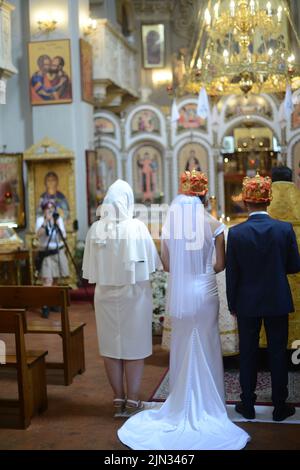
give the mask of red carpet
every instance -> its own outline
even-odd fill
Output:
[[[87,284],[75,289],[70,290],[70,297],[72,302],[81,301],[93,303],[94,297],[94,292],[95,286],[93,285]]]

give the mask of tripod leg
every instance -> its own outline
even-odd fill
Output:
[[[69,257],[73,265],[77,276],[77,279],[80,283],[81,281],[81,274],[76,264],[68,245],[59,225],[55,222],[56,229],[60,236],[62,241],[63,241],[67,254]]]

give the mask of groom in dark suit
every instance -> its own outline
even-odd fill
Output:
[[[242,196],[249,215],[248,220],[231,228],[229,232],[227,246],[226,276],[228,306],[231,313],[237,316],[240,346],[240,365],[241,403],[236,404],[236,411],[248,419],[255,419],[255,393],[257,377],[257,360],[260,330],[263,322],[266,332],[272,384],[273,421],[282,421],[295,413],[295,408],[285,402],[288,396],[288,373],[286,352],[288,339],[288,314],[294,311],[293,301],[288,281],[287,274],[292,274],[300,271],[300,258],[295,235],[291,224],[273,219],[267,214],[267,207],[272,199],[271,192],[272,181],[269,177],[263,178],[258,174],[253,178],[244,178]]]

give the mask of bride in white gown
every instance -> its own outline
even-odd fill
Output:
[[[170,353],[170,393],[168,398],[159,409],[148,409],[130,417],[118,431],[118,437],[124,444],[133,449],[144,450],[236,450],[244,448],[250,438],[248,434],[229,420],[226,409],[224,393],[224,378],[220,338],[218,328],[218,307],[219,303],[216,280],[216,271],[224,270],[224,227],[205,210],[202,202],[207,190],[207,180],[204,174],[197,172],[186,172],[181,179],[181,194],[173,201],[163,229],[162,256],[165,268],[170,272],[168,291],[167,308],[172,317],[172,333]],[[212,263],[215,252],[216,262]]]

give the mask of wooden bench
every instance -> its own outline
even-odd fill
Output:
[[[30,425],[31,419],[35,414],[43,412],[47,409],[46,367],[45,358],[47,351],[26,351],[25,346],[24,332],[26,331],[26,321],[25,310],[6,310],[0,309],[0,333],[7,333],[15,335],[16,355],[6,355],[4,364],[0,364],[0,369],[9,368],[13,368],[17,369],[18,388],[18,399],[0,399],[0,428],[20,428],[25,429]]]
[[[36,334],[58,334],[62,339],[63,359],[63,363],[51,362],[46,362],[47,368],[52,369],[63,369],[64,373],[64,385],[70,385],[74,377],[78,374],[82,374],[85,370],[84,339],[83,332],[85,323],[79,322],[69,322],[68,308],[70,304],[69,291],[69,287],[54,286],[50,287],[32,286],[0,286],[0,305],[4,308],[37,308],[41,309],[45,305],[53,305],[61,307],[61,323],[46,320],[32,321],[27,321],[27,333]]]

